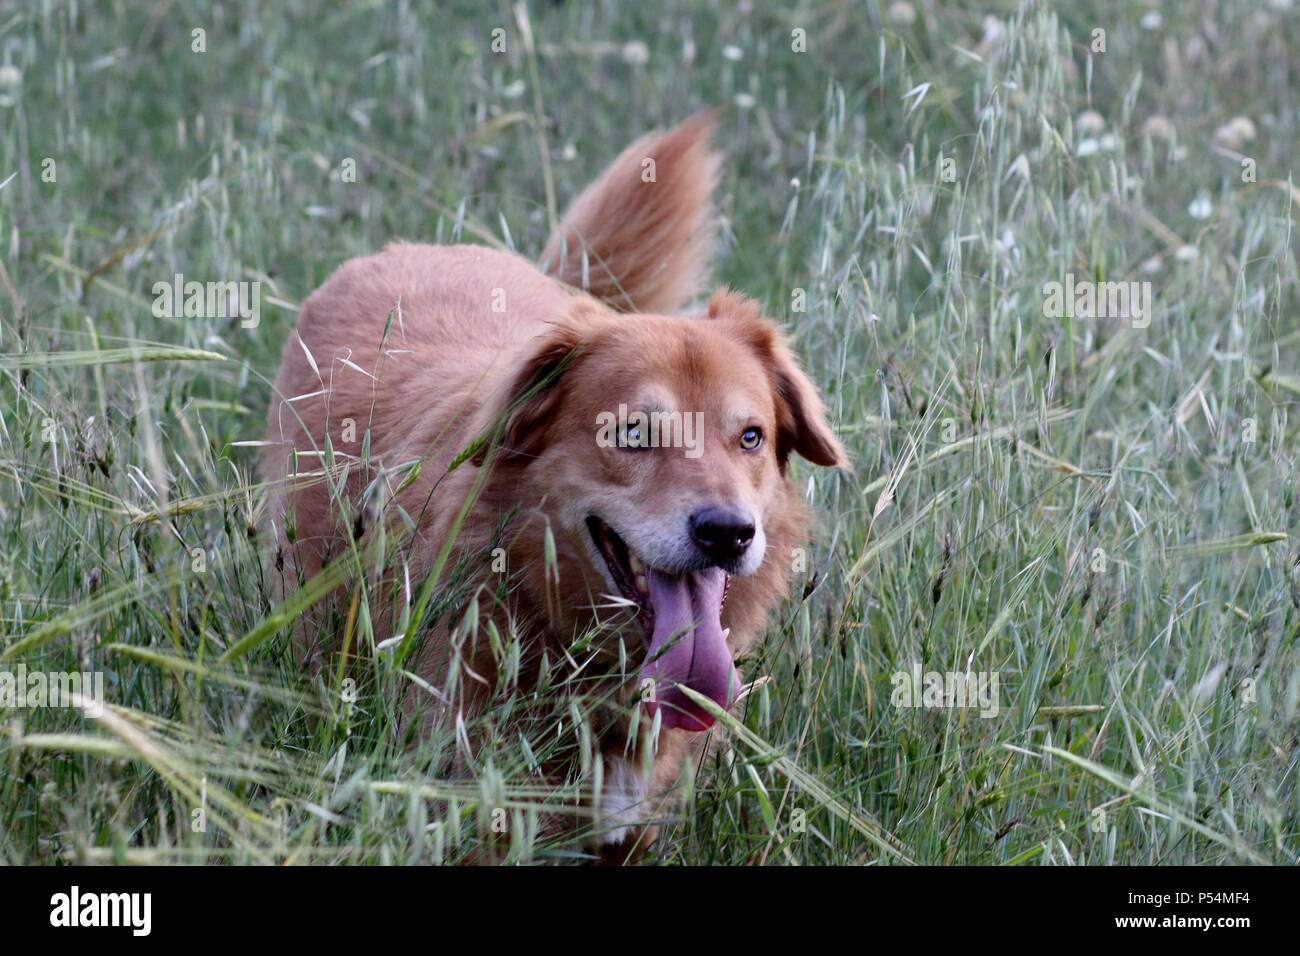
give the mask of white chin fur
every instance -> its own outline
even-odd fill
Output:
[[[756,523],[754,538],[737,568],[734,572],[735,576],[747,576],[756,573],[763,560],[766,548],[766,539],[761,523]]]
[[[645,778],[623,757],[610,757],[605,760],[603,784],[598,804],[597,839],[601,846],[621,843],[630,836],[629,828],[646,822],[650,811],[647,802],[648,789]]]

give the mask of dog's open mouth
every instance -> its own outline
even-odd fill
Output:
[[[702,732],[713,724],[713,717],[681,693],[680,686],[686,686],[728,709],[739,691],[739,681],[720,621],[730,577],[718,566],[682,573],[662,571],[646,564],[613,529],[593,515],[587,522],[592,537],[622,595],[636,605],[647,643],[646,660],[641,672],[642,702],[651,718],[662,709],[661,726]]]

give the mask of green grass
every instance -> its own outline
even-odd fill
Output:
[[[718,752],[688,774],[689,804],[655,851],[665,863],[1291,863],[1300,851],[1297,466],[1300,347],[1293,228],[1300,14],[1282,4],[989,3],[987,17],[955,2],[766,4],[720,17],[710,3],[531,3],[531,51],[509,5],[360,4],[322,14],[309,2],[222,4],[220,17],[197,2],[7,6],[0,23],[0,237],[0,668],[104,671],[112,710],[98,722],[64,709],[0,709],[0,862],[457,862],[491,842],[494,809],[512,818],[508,860],[565,860],[574,850],[528,834],[540,810],[573,802],[529,771],[543,753],[591,750],[557,664],[550,701],[508,736],[501,728],[529,702],[509,693],[476,728],[473,759],[453,726],[411,749],[396,728],[396,695],[406,680],[360,619],[357,668],[302,674],[291,657],[292,609],[278,608],[254,459],[278,354],[299,302],[341,262],[394,238],[486,242],[537,255],[548,231],[548,181],[561,205],[634,136],[710,104],[731,104],[723,120],[725,243],[717,277],[758,298],[792,333],[856,462],[851,476],[796,470],[820,519],[808,570],[745,672],[772,679],[752,694]],[[1043,317],[1043,285],[1066,277],[1152,282],[1155,308],[1150,327]],[[154,317],[152,285],[179,272],[194,279],[263,281],[262,321]],[[998,673],[1001,713],[893,707],[891,675],[923,669]],[[466,609],[453,588],[430,596],[443,619]],[[1255,137],[1235,144],[1220,127],[1248,117]],[[207,53],[191,52],[193,28],[206,28]],[[1089,54],[1095,27],[1106,29],[1106,52]],[[791,51],[792,29],[807,31],[807,53]]]

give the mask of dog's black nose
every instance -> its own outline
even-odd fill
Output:
[[[706,556],[720,564],[727,564],[742,556],[753,540],[755,532],[753,520],[744,514],[727,508],[711,506],[699,510],[690,516],[689,523],[691,539]]]

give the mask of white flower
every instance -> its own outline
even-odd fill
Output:
[[[994,44],[1000,40],[1004,32],[1004,26],[1002,21],[994,15],[986,15],[982,21],[983,33],[980,43],[980,47],[988,47]]]
[[[722,54],[725,59],[735,62],[740,61],[743,57],[743,52],[740,47],[728,44],[722,48]]]
[[[1076,157],[1082,158],[1102,152],[1116,152],[1119,145],[1119,139],[1113,134],[1107,133],[1098,138],[1089,137],[1081,140],[1077,143],[1075,150]]]
[[[647,46],[644,42],[638,41],[633,41],[625,44],[622,49],[622,57],[625,62],[634,65],[645,65],[649,59],[649,51]]]
[[[1076,128],[1080,133],[1087,134],[1099,133],[1105,126],[1105,122],[1102,116],[1097,112],[1093,110],[1086,110],[1078,116],[1075,122]]]
[[[1172,139],[1175,131],[1173,123],[1166,117],[1158,113],[1147,118],[1142,127],[1143,134],[1154,140],[1168,141]]]
[[[905,26],[913,24],[916,19],[916,13],[914,7],[909,3],[898,0],[890,5],[886,17],[893,23]]]
[[[1213,141],[1224,148],[1234,151],[1240,151],[1246,143],[1253,141],[1257,135],[1254,123],[1247,116],[1238,116],[1218,127],[1213,134]]]
[[[1194,220],[1201,221],[1208,218],[1213,213],[1213,205],[1209,196],[1206,192],[1201,191],[1188,207],[1188,213]]]

